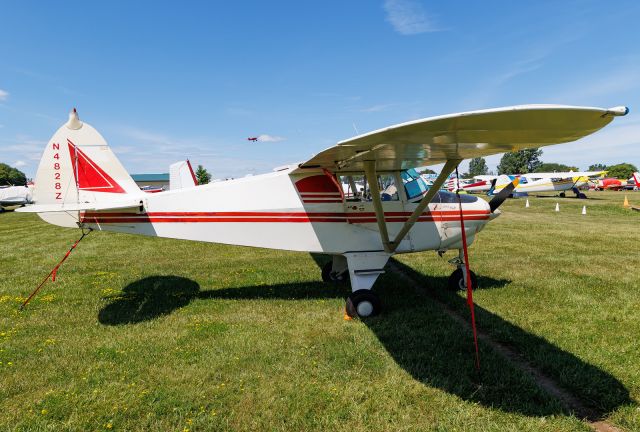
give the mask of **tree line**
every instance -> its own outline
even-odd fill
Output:
[[[543,153],[541,149],[525,149],[520,151],[504,153],[497,167],[497,175],[506,174],[523,174],[539,172],[557,172],[580,171],[578,167],[557,163],[548,163],[542,162],[541,157]],[[587,171],[607,171],[607,177],[613,177],[625,180],[631,177],[634,172],[639,171],[635,165],[628,163],[621,163],[609,166],[599,163],[589,165]],[[472,158],[469,164],[469,171],[460,177],[467,178],[482,175],[493,174],[489,170],[484,157]],[[430,169],[424,169],[422,173],[431,174],[436,173]]]
[[[18,169],[10,166],[4,163],[0,163],[0,186],[11,185],[18,186],[22,186],[26,185],[27,180],[24,173]]]

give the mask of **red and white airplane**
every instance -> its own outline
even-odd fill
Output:
[[[90,125],[80,121],[75,110],[47,144],[37,173],[33,204],[20,210],[37,213],[44,221],[63,227],[76,227],[179,239],[329,254],[334,258],[323,270],[323,279],[332,282],[350,279],[352,292],[347,301],[347,311],[351,316],[370,317],[380,310],[380,302],[371,289],[390,257],[396,254],[431,250],[441,252],[458,249],[460,258],[453,261],[457,268],[450,277],[450,286],[464,288],[475,284],[473,274],[467,275],[462,244],[471,243],[480,230],[500,213],[497,208],[507,196],[499,194],[489,203],[475,196],[453,194],[439,189],[462,159],[574,141],[597,131],[629,110],[623,106],[609,109],[551,105],[525,105],[440,116],[407,122],[344,140],[303,162],[266,174],[149,194],[139,189],[99,133]],[[429,189],[413,168],[441,164],[445,166]],[[345,198],[342,185],[355,179],[367,185],[364,193]]]

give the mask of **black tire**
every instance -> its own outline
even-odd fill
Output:
[[[586,194],[582,193],[579,193],[578,196],[579,199],[587,199],[587,198]]]
[[[562,198],[565,198],[566,196],[565,192],[562,192],[558,195]]]
[[[322,269],[322,279],[325,283],[336,284],[336,285],[341,284],[345,284],[348,279],[348,272],[346,271],[340,274],[335,274],[337,273],[332,272],[332,262],[330,261],[324,265]]]
[[[381,303],[378,297],[371,290],[361,289],[350,294],[346,301],[346,308],[345,308],[347,315],[353,318],[368,318],[379,314],[381,310]]]
[[[463,279],[463,272],[460,268],[453,271],[448,280],[448,286],[449,290],[454,291],[465,291],[465,283]],[[478,287],[477,278],[474,272],[470,271],[472,287],[473,291]]]

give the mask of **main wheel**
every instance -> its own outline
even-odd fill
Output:
[[[462,269],[458,268],[451,274],[448,280],[448,286],[449,290],[454,291],[466,291],[466,284],[464,280],[463,273]],[[475,290],[478,286],[477,282],[477,278],[474,272],[470,270],[472,289]]]
[[[322,279],[325,283],[338,284],[342,284],[347,282],[348,276],[348,272],[336,273],[332,271],[332,265],[334,264],[330,261],[324,265],[322,269]]]
[[[381,309],[381,303],[379,299],[371,290],[361,289],[350,294],[346,301],[346,311],[347,315],[353,318],[357,317],[364,318],[374,316],[380,313]]]
[[[565,192],[560,192],[559,196],[563,198],[567,197],[566,196]]]

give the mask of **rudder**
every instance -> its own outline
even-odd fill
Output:
[[[67,205],[83,203],[106,202],[122,199],[126,195],[142,195],[143,193],[125,170],[102,136],[91,126],[80,121],[75,109],[69,114],[69,121],[57,130],[45,148],[35,179],[34,202],[38,205]],[[72,212],[65,213],[38,213],[43,220],[56,225],[76,228],[79,214]]]

